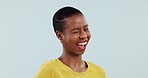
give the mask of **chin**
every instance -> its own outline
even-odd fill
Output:
[[[76,53],[79,55],[81,55],[85,53],[85,51],[80,51]]]

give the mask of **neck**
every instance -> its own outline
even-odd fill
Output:
[[[63,53],[59,58],[59,60],[72,69],[73,71],[78,72],[82,72],[86,70],[87,69],[86,65],[87,66],[86,64],[82,59],[81,55],[77,56],[71,56],[66,54],[66,52],[64,55],[64,51]]]
[[[63,52],[63,53],[59,58],[62,62],[67,63],[74,65],[77,64],[81,64],[83,61],[81,55],[77,56],[70,55]]]

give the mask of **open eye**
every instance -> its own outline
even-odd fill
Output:
[[[87,27],[83,29],[85,30],[83,31],[89,31],[89,28]]]

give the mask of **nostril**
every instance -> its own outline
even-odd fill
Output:
[[[87,35],[80,35],[80,39],[87,39]]]

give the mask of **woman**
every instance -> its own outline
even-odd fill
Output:
[[[85,61],[82,60],[82,55],[85,51],[87,45],[91,37],[90,31],[89,30],[88,25],[84,16],[78,9],[71,7],[63,7],[56,12],[53,18],[53,27],[57,37],[60,41],[62,43],[63,49],[62,55],[58,58],[53,60],[48,61],[42,65],[35,78],[106,78],[103,69],[96,65],[92,63]]]

